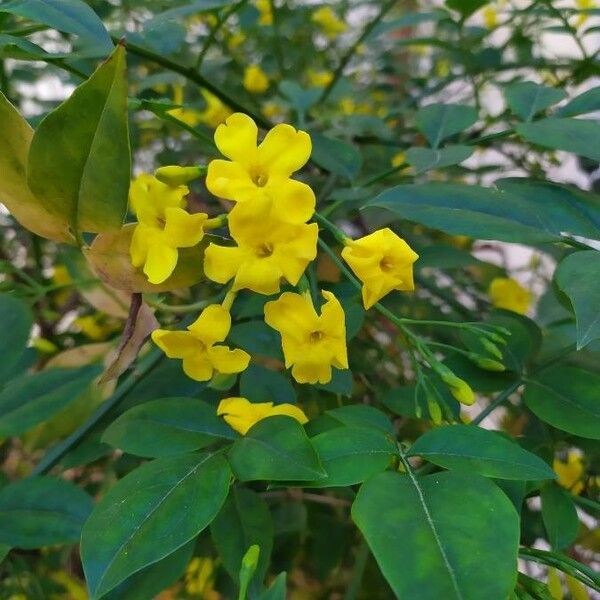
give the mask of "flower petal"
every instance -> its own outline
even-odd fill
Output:
[[[213,194],[218,197],[233,201],[244,201],[251,198],[256,195],[257,189],[248,171],[238,162],[233,162],[216,159],[209,163],[206,180],[206,187]]]
[[[211,346],[215,343],[224,341],[230,331],[231,325],[231,317],[229,311],[219,304],[212,304],[203,309],[198,318],[192,324],[188,326],[188,329],[196,339],[200,340],[207,348]]]
[[[240,349],[231,349],[226,346],[213,346],[208,351],[209,357],[215,369],[221,373],[229,374],[242,372],[248,367],[250,359],[250,355],[246,352]]]
[[[225,284],[235,276],[239,269],[241,264],[246,257],[247,253],[238,247],[230,247],[220,246],[212,243],[205,249],[204,262],[204,272],[207,278],[217,283]]]
[[[325,384],[331,381],[332,375],[332,369],[329,363],[321,363],[303,362],[294,364],[292,368],[292,375],[298,383],[307,383],[314,384],[318,383]]]
[[[168,243],[177,248],[192,247],[199,243],[204,234],[203,226],[208,217],[205,213],[190,214],[182,208],[170,207],[165,209],[165,219],[164,238]]]
[[[154,343],[170,358],[182,358],[194,355],[202,351],[198,343],[190,333],[185,331],[172,331],[157,329],[152,332],[151,336]]]
[[[300,341],[304,340],[310,332],[318,329],[320,323],[311,301],[299,294],[288,292],[284,292],[278,300],[272,301],[265,304],[264,311],[266,324],[280,332],[284,336],[290,336],[294,339]]]
[[[287,403],[276,405],[269,411],[269,416],[273,416],[278,415],[288,416],[295,419],[301,424],[307,423],[308,419],[304,412],[298,407],[294,405]]]
[[[288,177],[303,166],[309,159],[312,148],[310,136],[305,131],[298,131],[289,124],[278,124],[269,131],[258,148],[258,163],[271,174]]]
[[[150,283],[157,284],[164,282],[173,272],[176,266],[178,258],[178,254],[177,249],[163,243],[157,241],[149,246],[146,261],[143,269]]]
[[[254,161],[256,153],[258,129],[254,121],[249,116],[242,113],[234,113],[227,118],[224,124],[219,125],[216,130],[214,137],[217,147],[222,154],[231,160],[244,164],[248,164]]]
[[[305,223],[311,218],[315,211],[316,199],[313,190],[305,183],[284,177],[278,176],[270,177],[267,186],[264,187],[266,193],[273,198],[274,211],[278,218],[289,223]]]
[[[150,243],[151,232],[152,230],[148,226],[138,223],[133,232],[130,247],[130,254],[132,265],[135,267],[141,267],[146,261],[147,256]]]
[[[197,381],[207,381],[211,379],[214,371],[211,363],[206,353],[204,353],[184,358],[183,363],[183,370],[188,377]]]
[[[242,263],[236,275],[232,290],[237,291],[243,289],[249,289],[258,293],[269,295],[279,292],[280,288],[280,281],[283,274],[281,270],[275,261],[268,258],[254,258],[250,257]]]

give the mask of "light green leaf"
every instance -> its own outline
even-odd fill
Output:
[[[399,598],[433,600],[506,600],[516,581],[519,534],[518,516],[511,502],[495,484],[475,474],[439,473],[416,479],[393,472],[379,473],[362,485],[352,508],[352,518],[365,537],[384,575]],[[493,514],[493,525],[489,522]]]
[[[95,600],[110,591],[130,576],[169,555],[192,539],[212,521],[225,501],[230,483],[230,471],[224,458],[219,453],[181,456],[158,459],[140,466],[118,482],[97,505],[82,531],[81,548],[82,561],[91,598]]]
[[[600,110],[600,86],[588,90],[577,96],[571,100],[564,106],[557,111],[557,115],[561,117],[571,117]]]
[[[95,377],[101,373],[102,367],[93,365],[75,369],[61,368],[52,368],[33,374],[24,374],[10,381],[0,392],[0,436],[13,436],[18,435],[28,430],[59,412],[72,403],[85,391]]]
[[[36,130],[30,147],[27,171],[28,183],[34,194],[43,201],[46,209],[59,217],[67,219],[72,229],[78,231],[101,232],[120,228],[126,212],[130,175],[130,155],[127,116],[127,84],[124,46],[119,45],[111,57],[98,68],[89,79],[79,86],[68,99],[44,118]]]
[[[558,89],[528,81],[513,83],[506,88],[504,94],[510,110],[524,121],[530,121],[538,113],[565,98],[566,93],[563,89]]]
[[[314,88],[306,89],[300,86],[297,82],[289,80],[283,80],[279,85],[279,90],[290,102],[296,111],[303,113],[309,109],[317,102],[323,90]]]
[[[566,151],[595,160],[600,162],[600,148],[596,142],[600,137],[600,125],[597,121],[580,119],[564,118],[549,118],[529,123],[523,123],[516,126],[516,131],[525,139],[530,142],[547,148]]]
[[[260,596],[260,600],[286,600],[287,594],[287,574],[284,572],[278,575],[273,582],[269,588]]]
[[[571,302],[576,317],[577,333],[577,350],[581,349],[600,336],[600,252],[593,250],[574,252],[562,260],[555,273],[555,280],[558,286],[568,297]]]
[[[528,380],[524,394],[524,400],[529,409],[540,419],[556,428],[585,438],[600,439],[600,375],[572,366],[560,366],[548,369],[536,374],[534,378]]]
[[[433,148],[437,148],[442,141],[447,138],[466,129],[472,125],[477,121],[477,111],[472,107],[455,104],[443,104],[439,103],[429,105],[419,109],[416,115],[416,127],[427,139]]]
[[[236,478],[242,481],[260,480],[283,481],[311,481],[326,475],[319,460],[318,456],[303,428],[295,419],[284,416],[273,416],[260,421],[251,428],[245,436],[235,442],[228,453],[228,458]]]
[[[15,219],[24,227],[35,234],[52,240],[66,242],[73,240],[68,230],[68,221],[65,217],[52,215],[45,207],[41,201],[34,196],[29,187],[26,176],[27,160],[32,137],[33,131],[27,122],[0,91],[0,171],[2,175],[0,179],[0,200],[6,207]]]
[[[102,441],[131,454],[148,457],[160,457],[181,454],[199,449],[221,440],[234,439],[239,436],[216,414],[215,407],[201,400],[193,398],[165,398],[144,403],[127,411],[118,418],[107,428],[102,437]]]
[[[11,0],[0,5],[0,12],[10,13],[48,26],[60,31],[77,35],[85,49],[85,56],[105,56],[112,50],[113,46],[111,39],[101,20],[89,6],[81,0]]]
[[[504,479],[527,480],[554,479],[556,473],[540,458],[534,454],[525,450],[499,433],[468,425],[452,425],[433,429],[418,438],[410,450],[410,455],[423,457],[430,462],[448,469],[466,472],[474,472],[489,477]]]
[[[267,571],[273,545],[273,523],[268,506],[261,496],[251,490],[239,486],[231,489],[228,499],[211,525],[210,529],[212,538],[225,568],[237,584],[243,557],[250,546],[257,545],[261,548],[257,567],[250,584],[251,595],[257,595],[262,588],[262,583]]]
[[[0,544],[5,544],[15,548],[32,549],[55,544],[64,544],[78,541],[82,526],[92,510],[92,500],[85,492],[71,483],[51,477],[32,477],[6,485],[0,489]]]
[[[354,180],[359,173],[362,165],[362,157],[358,149],[347,142],[315,132],[311,132],[312,148],[312,153],[311,158],[316,164],[330,172],[350,180]]]
[[[451,145],[440,149],[436,149],[420,147],[413,147],[408,149],[406,153],[407,162],[415,168],[417,173],[421,173],[431,169],[442,168],[460,163],[469,158],[475,149],[473,146],[457,145]]]
[[[0,380],[3,384],[14,376],[14,370],[23,356],[33,323],[33,316],[28,306],[16,297],[8,294],[0,294],[0,321],[3,325],[3,331],[0,337]]]
[[[156,15],[151,21],[154,26],[159,23],[170,21],[176,21],[180,22],[185,17],[211,11],[215,11],[219,9],[233,4],[232,0],[195,0],[178,7],[172,8]]]
[[[392,440],[378,429],[362,427],[337,427],[311,438],[312,443],[328,476],[305,485],[313,487],[342,487],[361,483],[374,474],[385,470],[391,463],[396,454],[395,446]]]
[[[554,550],[563,550],[574,542],[576,538],[580,527],[580,523],[574,503],[568,493],[556,484],[552,484],[542,487],[541,494],[542,517],[547,534],[549,543]]]

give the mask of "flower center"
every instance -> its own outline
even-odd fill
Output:
[[[253,182],[259,187],[264,187],[267,183],[269,178],[268,173],[264,172],[260,167],[253,167],[251,173],[251,177]]]
[[[314,331],[310,333],[310,341],[311,343],[315,343],[319,342],[323,339],[324,335],[323,332],[319,331]]]
[[[379,264],[380,269],[384,272],[389,272],[393,270],[395,266],[393,259],[389,257],[384,256],[381,260]]]
[[[257,247],[255,252],[256,252],[257,257],[261,258],[265,258],[270,257],[273,253],[273,247],[271,244],[267,243],[263,243]]]

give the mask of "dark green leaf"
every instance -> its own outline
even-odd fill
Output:
[[[558,366],[536,374],[534,378],[527,380],[524,396],[524,400],[529,409],[540,419],[556,428],[585,438],[600,439],[600,375],[573,366]]]
[[[228,499],[210,527],[212,538],[225,567],[232,578],[237,583],[243,557],[249,547],[256,544],[260,547],[259,562],[249,588],[253,595],[258,594],[267,571],[273,544],[273,524],[267,503],[256,493],[246,488],[236,487],[231,489]]]
[[[201,400],[193,398],[165,398],[144,403],[126,412],[110,425],[102,437],[102,441],[135,455],[149,457],[160,457],[181,454],[202,448],[220,440],[230,440],[238,437],[216,412],[215,407]]]
[[[279,372],[271,370],[256,364],[252,364],[241,374],[240,381],[240,395],[254,402],[273,402],[277,404],[287,403],[296,404],[296,392],[293,386],[287,377]]]
[[[570,117],[582,114],[593,112],[600,110],[600,86],[588,90],[577,96],[571,100],[564,106],[557,111],[558,116],[563,117]]]
[[[89,6],[81,0],[12,0],[0,6],[0,12],[5,12],[46,25],[57,30],[79,36],[88,56],[103,56],[109,53],[113,47],[110,37],[101,20]]]
[[[384,575],[399,598],[429,600],[505,600],[514,587],[516,579],[519,524],[517,513],[508,498],[491,482],[475,474],[439,473],[413,480],[409,476],[391,472],[379,473],[362,485],[352,508],[352,517],[365,537]],[[493,525],[489,520],[493,514]]]
[[[279,90],[290,102],[295,110],[301,113],[305,112],[315,104],[321,95],[322,91],[321,89],[304,89],[296,82],[288,80],[284,80],[279,85]]]
[[[567,118],[549,118],[529,123],[523,123],[516,126],[516,131],[528,141],[546,148],[566,151],[595,160],[600,162],[600,149],[597,142],[600,136],[600,125],[597,121]]]
[[[440,244],[434,244],[418,249],[419,258],[415,266],[418,270],[426,268],[449,269],[461,268],[476,265],[482,265],[482,261],[474,257],[470,252],[451,246]]]
[[[330,137],[324,135],[316,132],[311,132],[312,148],[312,160],[321,167],[334,174],[352,180],[356,178],[362,166],[362,158],[360,152],[352,145],[344,141]]]
[[[82,527],[92,510],[92,500],[85,492],[71,483],[51,477],[32,477],[6,485],[0,491],[0,544],[5,544],[15,548],[32,549],[55,544],[64,544],[78,541]]]
[[[512,112],[525,121],[530,121],[536,114],[558,102],[566,96],[566,92],[562,89],[558,89],[528,81],[524,82],[517,82],[510,85],[505,89],[505,98]]]
[[[362,427],[338,427],[310,438],[328,476],[306,485],[313,487],[342,487],[361,483],[371,476],[378,472],[386,470],[396,455],[395,444],[387,435],[377,429]]]
[[[339,370],[334,368],[332,371],[332,378],[327,384],[316,384],[317,388],[336,394],[342,395],[348,397],[350,397],[352,393],[353,383],[353,378],[352,373],[349,369]]]
[[[73,369],[62,368],[50,369],[33,374],[22,375],[10,382],[0,393],[0,436],[14,436],[26,431],[57,413],[76,400],[85,390],[96,376],[101,373],[102,367],[94,365]]]
[[[279,574],[268,589],[260,596],[260,600],[286,600],[287,595],[286,579],[287,581],[287,574],[284,572]]]
[[[402,218],[440,230],[453,235],[465,235],[475,238],[514,242],[532,243],[552,241],[559,239],[560,235],[550,217],[544,216],[539,208],[510,193],[494,189],[468,185],[437,183],[415,185],[400,185],[385,191],[366,205],[387,209]]]
[[[555,280],[558,286],[568,297],[571,302],[576,317],[577,331],[577,350],[581,349],[600,336],[600,252],[593,250],[574,252],[561,261],[555,273]]]
[[[468,17],[475,12],[480,8],[489,2],[486,0],[446,0],[445,2],[446,6],[459,12],[460,12],[463,18],[467,18]]]
[[[154,460],[139,467],[120,480],[107,494],[97,506],[83,528],[81,546],[82,560],[91,597],[95,600],[110,591],[130,576],[169,555],[192,539],[212,521],[226,499],[230,481],[230,471],[222,454],[205,454],[171,457]]]
[[[416,125],[420,132],[423,133],[433,148],[437,148],[442,141],[447,138],[466,129],[472,125],[477,121],[477,111],[472,107],[455,104],[432,104],[419,109],[416,115]]]
[[[418,455],[435,464],[448,469],[478,473],[487,477],[503,479],[530,480],[551,479],[556,478],[553,470],[539,457],[525,450],[499,433],[468,425],[452,425],[433,429],[418,438],[410,450],[410,455]]]
[[[326,414],[346,426],[367,427],[374,428],[389,434],[393,433],[393,427],[391,422],[387,415],[374,407],[363,404],[352,404],[340,407],[326,411]]]
[[[73,230],[97,232],[120,229],[126,212],[130,175],[130,155],[127,116],[127,84],[124,47],[119,45],[111,57],[98,68],[89,79],[79,86],[68,99],[43,119],[34,134],[30,149],[27,171],[28,183],[34,194],[43,201],[48,211],[68,220]]]
[[[578,515],[573,501],[567,492],[555,484],[543,486],[541,493],[542,517],[547,534],[549,543],[554,550],[562,550],[572,544],[576,539],[580,526]]]
[[[195,0],[181,6],[170,9],[156,15],[152,20],[154,24],[166,21],[181,21],[182,18],[203,13],[204,12],[214,11],[232,4],[232,0]]]
[[[273,329],[268,326],[262,321],[249,321],[234,325],[231,330],[228,339],[234,346],[238,346],[253,355],[259,355],[274,358],[279,360],[283,360],[280,335]]]
[[[17,298],[8,294],[0,294],[0,319],[3,329],[0,339],[0,381],[3,383],[12,377],[15,369],[24,353],[25,349],[33,323],[33,316],[28,306]]]
[[[283,416],[274,416],[260,421],[249,430],[246,435],[234,443],[228,455],[232,469],[237,478],[242,481],[260,480],[287,481],[291,480],[306,481],[317,479],[325,475],[318,457],[303,428],[295,419]]]
[[[415,168],[417,173],[421,173],[425,171],[438,168],[442,168],[460,163],[470,157],[474,150],[474,146],[456,145],[452,145],[437,149],[418,147],[413,147],[408,149],[406,153],[407,162]]]

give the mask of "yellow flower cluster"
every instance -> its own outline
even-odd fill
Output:
[[[142,174],[132,184],[130,190],[131,207],[138,220],[133,234],[130,251],[132,264],[142,269],[151,283],[162,283],[171,275],[177,264],[179,249],[199,244],[206,229],[228,225],[231,244],[210,243],[204,253],[204,273],[209,280],[231,287],[223,303],[208,305],[186,331],[154,330],[152,338],[168,357],[182,360],[184,373],[198,381],[207,381],[217,374],[237,374],[247,368],[251,356],[241,349],[232,349],[224,344],[231,328],[230,307],[238,291],[247,290],[266,295],[279,294],[282,281],[297,287],[310,262],[317,257],[318,224],[310,221],[314,215],[316,199],[310,186],[291,177],[309,160],[312,147],[310,135],[287,124],[275,125],[259,144],[257,125],[248,115],[234,112],[215,130],[215,144],[225,158],[212,160],[206,171],[206,187],[215,196],[235,203],[229,214],[211,219],[204,213],[190,214],[185,209],[186,183],[205,172],[199,167],[161,167],[154,176]],[[323,303],[318,311],[303,284],[299,293],[287,291],[264,306],[265,323],[281,334],[285,365],[298,383],[325,384],[331,381],[333,368],[348,369],[344,309],[332,292],[322,291]],[[408,244],[386,227],[357,240],[338,235],[345,245],[342,257],[362,283],[363,303],[368,309],[393,290],[414,290],[412,266],[418,257]],[[257,421],[272,415],[288,415],[304,424],[306,417],[296,406],[249,403],[245,398],[228,398],[219,405],[218,413],[235,429],[243,434]]]
[[[312,14],[311,19],[313,22],[319,26],[326,36],[332,39],[343,33],[347,30],[347,24],[338,17],[331,7],[327,6],[323,6],[318,9]]]

